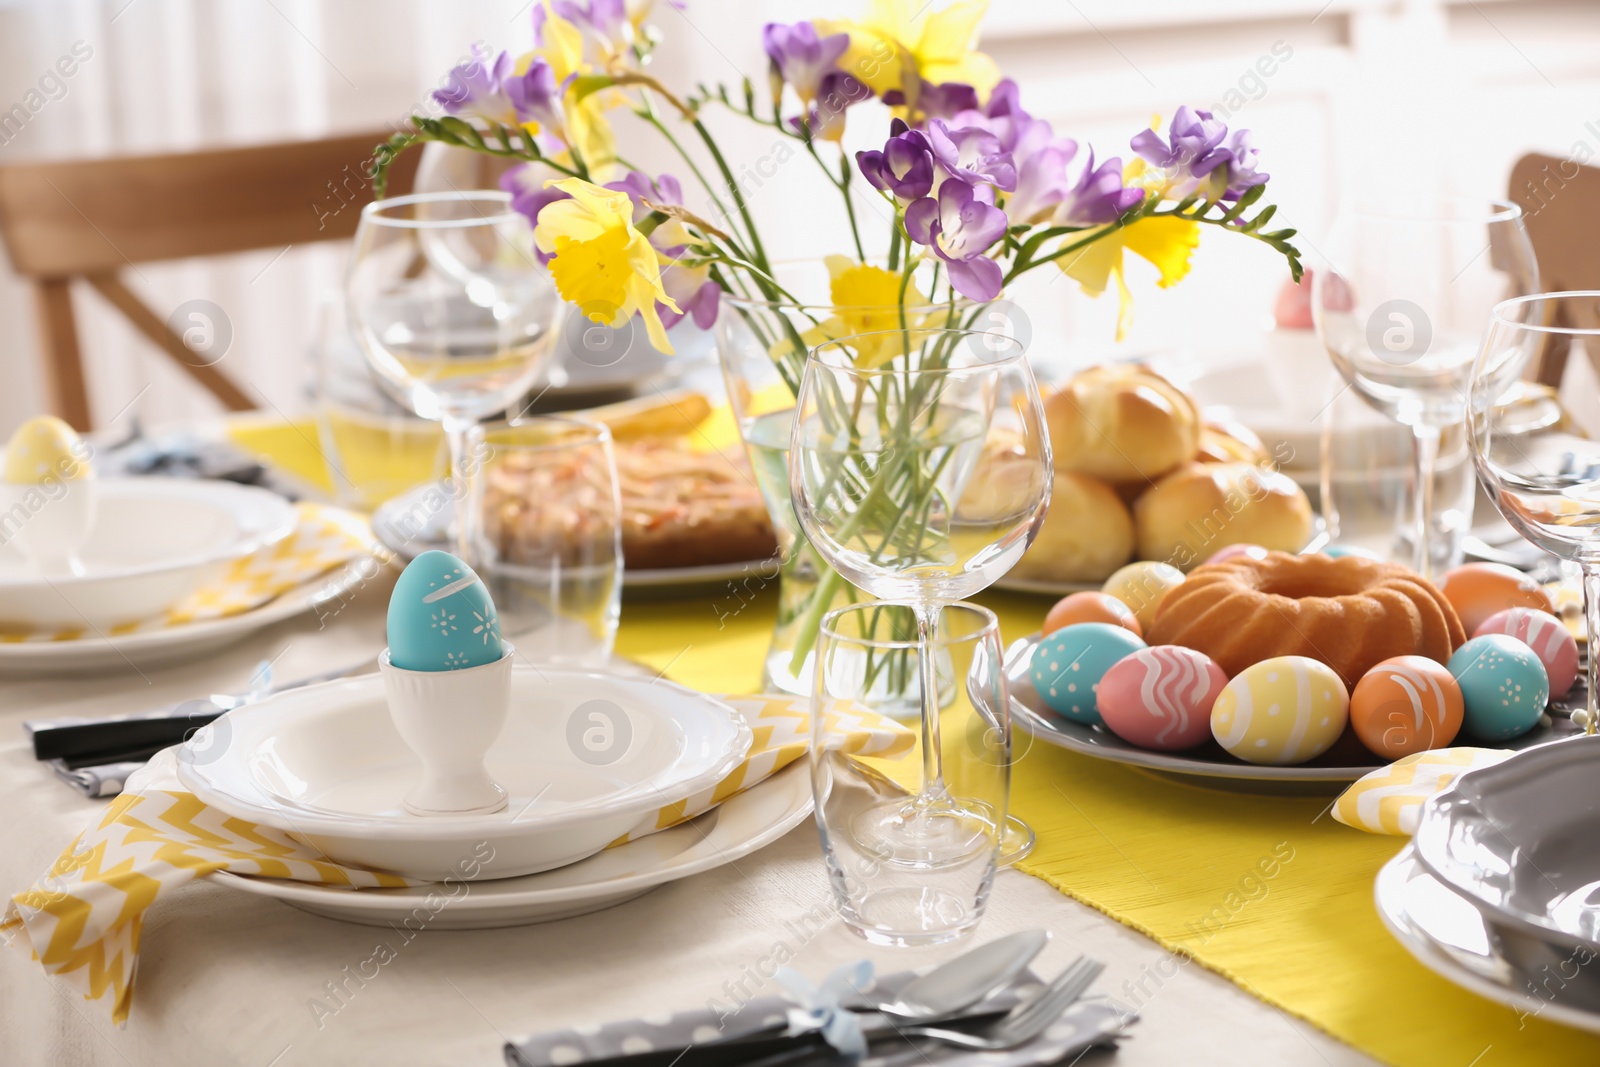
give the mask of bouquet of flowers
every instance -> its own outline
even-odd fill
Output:
[[[421,141],[443,143],[516,161],[501,183],[533,225],[533,242],[560,295],[593,322],[621,328],[638,317],[655,348],[671,353],[670,330],[687,317],[709,329],[721,315],[738,315],[762,362],[778,372],[792,407],[810,349],[840,337],[858,365],[937,369],[952,353],[949,330],[965,327],[1018,276],[1047,264],[1068,274],[1091,296],[1117,287],[1119,340],[1131,319],[1124,252],[1150,261],[1167,287],[1183,279],[1204,226],[1260,242],[1282,254],[1296,280],[1302,272],[1291,229],[1268,229],[1276,208],[1262,204],[1268,180],[1247,130],[1232,131],[1209,112],[1179,106],[1164,135],[1153,125],[1131,138],[1131,156],[1100,156],[1026,111],[1019,90],[976,45],[987,0],[955,0],[937,9],[921,0],[870,0],[863,19],[765,25],[766,84],[705,85],[675,92],[649,72],[660,34],[647,23],[651,0],[537,0],[533,10],[535,49],[519,58],[478,47],[434,95],[442,117],[417,116],[376,153],[377,187],[394,155]],[[718,111],[770,129],[842,197],[849,228],[828,260],[830,303],[807,306],[778,273],[747,198],[707,120]],[[776,646],[790,646],[790,679],[797,682],[823,610],[853,591],[809,552],[791,511],[775,504],[785,587]],[[905,494],[948,492],[949,477],[903,468],[932,453],[910,441],[894,463],[845,455],[840,474],[858,503],[891,510],[862,527],[905,531],[904,516],[930,514],[930,503]],[[625,107],[682,160],[694,201],[676,176],[632,167],[610,122]],[[759,443],[741,410],[741,425],[769,499],[789,498],[782,460],[787,424]],[[849,122],[879,124],[882,146],[850,154],[842,145]],[[888,233],[873,233],[852,197],[881,197]],[[863,549],[875,561],[895,555],[888,542]],[[805,571],[810,584],[791,597],[791,576]]]

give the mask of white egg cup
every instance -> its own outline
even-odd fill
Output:
[[[25,513],[7,542],[18,551],[40,572],[47,575],[65,575],[81,573],[82,567],[77,561],[77,556],[93,530],[98,496],[96,478],[84,477],[47,485],[0,482],[0,512],[13,516],[19,507]]]
[[[402,798],[406,811],[419,816],[489,814],[507,807],[507,791],[493,780],[485,767],[484,758],[500,733],[509,711],[513,647],[505,642],[503,656],[495,662],[459,670],[415,671],[394,667],[387,647],[378,658],[391,719],[402,740],[422,760],[422,779]]]

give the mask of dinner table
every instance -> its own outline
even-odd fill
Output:
[[[340,923],[203,879],[159,901],[146,916],[130,1019],[119,1028],[99,1002],[87,1002],[37,965],[20,943],[8,946],[0,976],[0,1059],[13,1064],[133,1065],[238,1064],[259,1067],[352,1062],[398,1064],[499,1064],[506,1041],[537,1032],[717,1004],[778,992],[772,976],[780,962],[817,979],[842,962],[867,957],[883,973],[931,966],[974,942],[915,949],[876,948],[849,934],[833,910],[815,828],[808,820],[758,852],[602,911],[563,920],[502,929],[409,931]],[[13,892],[36,879],[108,804],[65,787],[33,754],[22,727],[24,719],[119,714],[243,686],[262,660],[271,661],[274,678],[289,679],[356,662],[382,648],[390,571],[343,599],[341,608],[286,620],[230,648],[163,669],[130,668],[86,677],[0,678],[0,803],[7,814],[0,877]],[[1115,1051],[1093,1050],[1081,1062],[1354,1065],[1375,1062],[1310,1024],[1035,877],[1010,868],[999,873],[977,941],[1036,926],[1054,935],[1034,969],[1049,976],[1083,953],[1106,962],[1095,991],[1136,1006],[1139,1018]],[[730,625],[710,594],[624,602],[616,654],[685,684],[754,689],[776,606],[774,590],[765,590]],[[997,594],[1011,620],[1043,615],[1047,602]],[[1037,750],[1023,759],[1045,761],[1059,754]]]

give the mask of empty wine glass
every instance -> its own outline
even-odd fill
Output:
[[[942,603],[963,599],[992,584],[1015,564],[1035,537],[1048,505],[1051,459],[1037,385],[1019,342],[996,333],[955,329],[910,329],[849,336],[820,345],[808,359],[796,405],[789,460],[791,500],[804,533],[823,558],[849,581],[884,601],[904,601],[916,621],[924,786],[913,800],[915,818],[896,814],[881,832],[901,835],[908,851],[931,858],[947,847],[959,851],[944,835],[968,816],[965,799],[947,790],[941,769],[937,656],[931,651]],[[1011,853],[1025,851],[1032,833],[1013,818]]]
[[[1483,312],[1505,298],[1536,292],[1538,285],[1534,256],[1519,207],[1511,202],[1444,197],[1356,202],[1342,210],[1328,242],[1326,268],[1313,273],[1313,312],[1318,334],[1339,372],[1372,407],[1409,428],[1412,435],[1412,507],[1407,535],[1415,569],[1426,576],[1432,571],[1433,486],[1442,429],[1463,421],[1468,378],[1481,336]]]
[[[1534,360],[1573,349],[1594,359],[1600,352],[1600,290],[1532,295],[1506,301],[1495,306],[1472,372],[1468,410],[1469,443],[1480,480],[1501,514],[1516,531],[1546,552],[1577,564],[1582,573],[1587,637],[1587,710],[1573,715],[1591,734],[1596,732],[1600,628],[1600,444],[1560,424],[1546,424],[1530,433],[1527,404],[1515,402],[1523,374]]]
[[[478,479],[469,449],[469,432],[478,420],[506,409],[527,391],[553,347],[563,304],[534,253],[527,219],[510,208],[510,194],[488,190],[411,195],[372,203],[363,208],[347,278],[348,322],[384,388],[422,417],[440,422],[446,432],[458,499],[454,532],[457,555],[473,564],[477,554]]]

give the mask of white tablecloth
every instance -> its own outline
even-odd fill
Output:
[[[961,951],[962,945],[899,951],[870,948],[831,919],[814,935],[808,922],[831,911],[815,831],[808,822],[771,847],[729,866],[672,884],[610,910],[550,924],[486,931],[427,931],[410,940],[379,928],[342,924],[205,882],[177,892],[153,908],[145,926],[131,1020],[124,1030],[112,1026],[104,1003],[87,1003],[50,979],[16,944],[0,950],[0,1064],[127,1067],[239,1064],[255,1067],[336,1064],[499,1065],[505,1040],[537,1030],[704,1004],[732,990],[774,992],[760,976],[781,953],[814,978],[843,961],[870,955],[882,971],[922,966]],[[136,710],[244,685],[261,658],[275,658],[274,675],[283,680],[354,661],[381,648],[384,589],[368,589],[323,630],[312,616],[282,624],[236,647],[169,670],[56,680],[0,680],[0,888],[15,893],[39,876],[105,803],[81,798],[33,760],[20,726],[23,718]],[[1141,1006],[1142,1017],[1115,1057],[1095,1052],[1081,1061],[1142,1065],[1259,1063],[1349,1066],[1373,1062],[1194,964],[1173,970],[1156,944],[1025,875],[1007,870],[998,877],[980,939],[1032,926],[1048,927],[1055,937],[1036,967],[1051,974],[1082,951],[1109,963],[1096,988]],[[370,981],[351,976],[386,941],[394,955]]]

